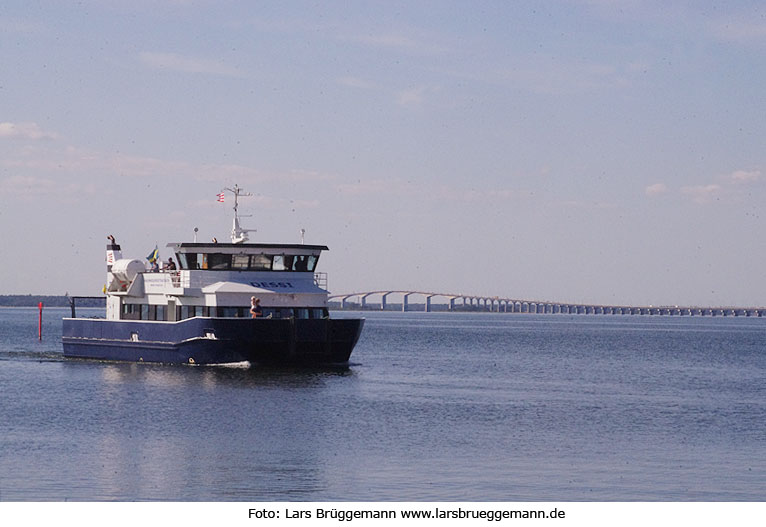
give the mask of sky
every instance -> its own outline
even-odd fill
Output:
[[[243,226],[255,228],[251,242],[297,243],[304,228],[306,243],[329,245],[319,264],[333,294],[390,289],[618,305],[766,306],[766,241],[762,235],[766,221],[766,6],[763,2],[646,0],[293,2],[96,0],[74,2],[5,0],[0,9],[0,294],[99,294],[104,283],[106,235],[114,234],[126,257],[144,259],[157,244],[164,259],[168,242],[191,241],[197,226],[200,241],[226,240],[231,227],[231,198],[218,204],[216,194],[235,183],[254,195],[240,201]]]

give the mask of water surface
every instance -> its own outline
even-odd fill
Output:
[[[0,308],[0,500],[347,501],[533,501],[537,500],[762,501],[766,495],[766,319],[741,318],[368,312],[364,332],[348,369],[306,370],[174,366],[67,360],[61,356],[60,320],[69,310],[45,309],[44,341],[37,342],[37,309]]]

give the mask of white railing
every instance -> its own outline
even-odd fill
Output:
[[[328,282],[328,277],[327,273],[323,272],[314,272],[314,283],[319,287],[326,290]]]
[[[187,271],[165,271],[170,275],[172,286],[176,288],[190,288],[190,273]]]

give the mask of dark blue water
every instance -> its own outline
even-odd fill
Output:
[[[371,313],[348,370],[302,371],[107,363],[64,360],[61,355],[60,319],[68,310],[46,309],[44,341],[37,342],[36,309],[0,309],[0,500],[364,501],[707,500],[765,500],[766,488],[766,319],[419,313]]]

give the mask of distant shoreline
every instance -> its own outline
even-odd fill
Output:
[[[41,301],[45,307],[69,307],[69,301],[67,295],[0,295],[0,307],[37,307]],[[77,306],[88,307],[92,306],[101,307],[104,305],[104,301],[100,299],[81,299],[77,301]]]

